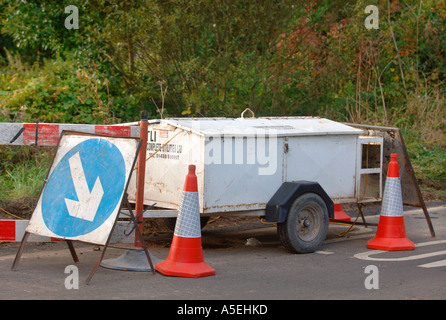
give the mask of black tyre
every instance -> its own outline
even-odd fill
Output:
[[[314,252],[321,244],[325,239],[328,231],[329,221],[328,209],[325,203],[321,197],[314,193],[305,193],[297,198],[292,205],[288,214],[286,221],[277,225],[277,229],[280,240],[287,250],[293,253],[307,253]]]

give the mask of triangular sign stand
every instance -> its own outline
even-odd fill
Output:
[[[396,153],[399,159],[404,159],[400,164],[400,172],[403,204],[410,206],[422,208],[431,236],[435,238],[435,233],[432,222],[419,187],[417,181],[414,171],[411,164],[400,128],[375,126],[358,124],[346,123],[349,125],[364,130],[366,135],[377,136],[382,137],[384,141],[383,156],[383,176],[387,176],[387,169],[391,153]]]
[[[122,183],[123,189],[118,189],[121,194],[119,203],[117,203],[114,211],[116,215],[110,230],[103,222],[95,231],[101,227],[100,233],[94,233],[100,235],[101,240],[97,239],[95,241],[94,236],[89,236],[90,238],[82,236],[72,236],[64,234],[62,235],[52,231],[49,227],[46,231],[44,226],[41,232],[40,227],[44,225],[43,220],[43,216],[41,208],[43,203],[42,196],[45,190],[48,186],[51,187],[51,182],[59,180],[53,178],[49,181],[50,174],[54,173],[54,171],[63,172],[59,167],[64,167],[62,166],[57,166],[63,161],[67,161],[65,156],[69,156],[68,160],[74,158],[72,154],[76,154],[79,159],[83,156],[79,155],[81,154],[85,155],[86,150],[88,151],[96,149],[79,149],[82,144],[90,140],[87,139],[80,143],[75,141],[81,141],[83,136],[92,136],[92,138],[105,138],[103,139],[92,139],[100,142],[104,140],[102,143],[107,143],[107,139],[120,139],[122,138],[121,143],[130,143],[130,140],[134,139],[134,144],[135,152],[134,156],[127,158],[125,167],[130,168],[130,173],[132,172],[142,145],[142,139],[138,138],[123,137],[114,137],[103,135],[93,134],[89,134],[71,131],[63,131],[60,137],[59,141],[53,161],[47,174],[44,185],[42,188],[39,201],[28,226],[29,230],[27,229],[23,237],[11,269],[16,270],[22,255],[26,243],[30,233],[34,233],[46,236],[50,234],[53,238],[55,233],[60,236],[57,237],[67,242],[71,254],[75,263],[79,261],[72,242],[73,241],[77,241],[95,244],[104,245],[104,248],[98,260],[86,281],[86,285],[89,283],[102,260],[109,244],[119,216],[119,211],[125,199],[127,202],[127,190],[130,179],[128,171],[126,175],[127,176]],[[58,163],[54,164],[55,160],[58,155],[58,153],[60,142],[65,135],[71,135],[77,136],[70,142],[73,142],[74,147],[64,154],[57,159]],[[136,218],[132,211],[130,209],[129,212],[130,216],[139,239],[143,239],[141,231]],[[142,240],[141,244],[153,273],[155,274],[155,269],[153,265],[152,260],[145,244]],[[85,163],[81,163],[80,169],[86,179],[87,171],[83,172],[84,170]],[[112,198],[118,200],[117,199],[112,193]],[[76,191],[79,199],[79,193],[77,189]],[[105,148],[99,148],[102,152]],[[87,166],[87,170],[93,171]],[[74,180],[74,175],[72,170],[72,177]],[[36,215],[34,222],[32,218]],[[70,170],[71,168],[72,163],[70,161]],[[109,180],[108,183],[115,183]],[[87,159],[83,161],[92,161]],[[109,172],[106,176],[110,176]],[[36,228],[40,230],[36,232]],[[99,182],[99,175],[97,179]],[[64,148],[68,148],[66,145]],[[76,140],[76,138],[81,140]]]

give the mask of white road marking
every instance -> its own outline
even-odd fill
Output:
[[[378,250],[369,250],[369,251],[358,253],[354,255],[354,257],[362,260],[375,261],[407,261],[427,258],[442,255],[446,255],[446,250],[435,251],[428,253],[411,255],[404,257],[395,258],[375,257],[371,257],[372,255],[376,255],[388,252],[390,251]],[[446,266],[446,260],[441,260],[436,262],[419,265],[419,267],[429,268],[434,267]],[[432,241],[415,244],[415,247],[421,247],[440,244],[446,243],[446,240],[435,240],[437,241]]]
[[[315,253],[327,255],[333,254],[335,252],[327,251],[321,251],[323,250],[319,251],[320,250],[316,251],[315,252]]]
[[[419,267],[428,268],[438,267],[442,267],[446,266],[446,260],[442,260],[434,262],[421,265],[417,266]]]

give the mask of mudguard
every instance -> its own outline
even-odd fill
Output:
[[[334,203],[321,186],[317,182],[301,180],[303,181],[284,182],[268,202],[266,206],[265,221],[270,222],[282,223],[285,222],[289,211],[294,201],[301,195],[309,192],[318,194],[324,201],[327,207],[329,215],[329,218],[334,219]]]

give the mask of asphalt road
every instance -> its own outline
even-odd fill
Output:
[[[85,299],[89,300],[104,299],[209,300],[280,300],[317,299],[341,300],[346,299],[361,300],[378,299],[393,300],[446,299],[446,207],[442,204],[434,204],[429,211],[436,234],[435,238],[431,237],[424,215],[420,209],[404,210],[407,237],[417,245],[414,251],[384,252],[366,249],[366,242],[375,236],[376,227],[357,226],[345,236],[338,236],[349,227],[332,223],[326,240],[317,252],[309,254],[290,254],[279,243],[275,227],[258,223],[201,230],[205,262],[216,270],[216,275],[197,279],[165,276],[159,273],[120,271],[99,267],[88,285],[84,283],[101,253],[96,246],[80,243],[74,243],[80,262],[74,264],[66,244],[62,242],[40,243],[28,243],[16,271],[10,271],[19,243],[0,243],[0,300],[17,299]],[[168,256],[171,234],[159,234],[148,239],[149,250],[153,255],[162,260]],[[104,259],[119,257],[126,250],[110,248],[106,251]],[[379,215],[368,214],[365,221],[377,224]],[[73,265],[78,272],[77,282],[71,269]],[[257,240],[250,240],[255,246],[245,245],[250,237]],[[74,283],[78,284],[78,289],[72,287]]]

